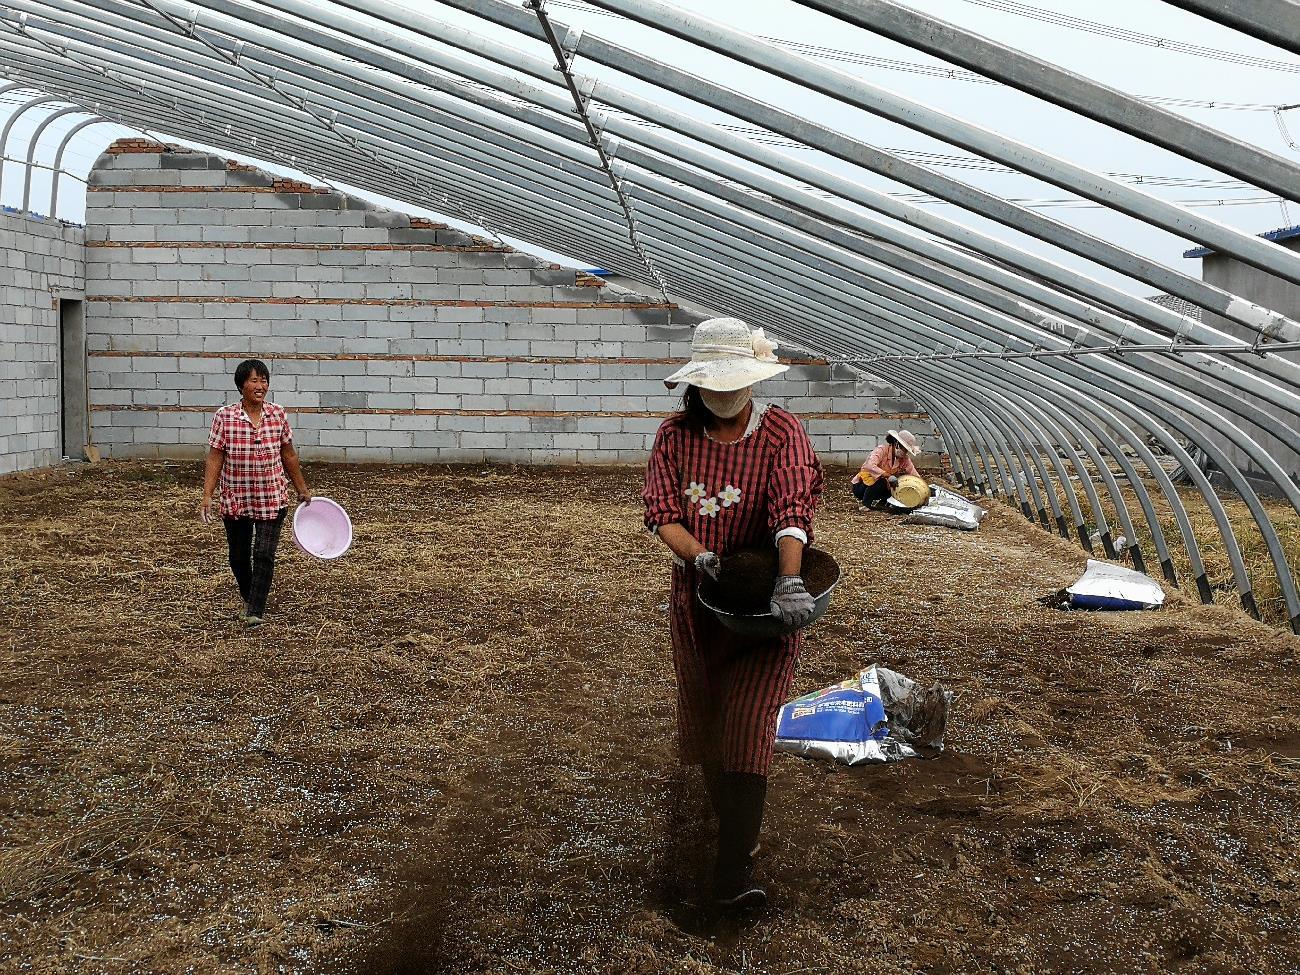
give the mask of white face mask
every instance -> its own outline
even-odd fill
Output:
[[[722,419],[730,419],[739,415],[750,402],[752,395],[752,387],[745,387],[738,390],[727,392],[722,392],[700,389],[701,398],[705,406],[716,416]]]

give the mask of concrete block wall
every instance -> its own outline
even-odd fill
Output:
[[[58,303],[60,296],[80,298],[84,277],[84,229],[52,219],[34,219],[6,209],[0,212],[0,474],[58,463],[62,455],[60,421],[60,327]]]
[[[105,456],[194,456],[202,452],[213,411],[236,397],[231,376],[241,358],[262,357],[272,368],[271,398],[289,409],[297,441],[308,459],[341,461],[583,463],[643,461],[662,417],[677,408],[680,394],[667,391],[661,381],[689,352],[691,316],[654,298],[627,292],[443,226],[203,154],[127,140],[101,156],[90,176],[87,211],[87,320],[93,441]],[[905,422],[933,446],[933,429],[910,402],[881,400],[844,368],[800,359],[785,377],[761,386],[763,396],[801,414],[824,460],[854,464],[893,426]]]
[[[1202,276],[1206,282],[1294,319],[1300,319],[1300,286],[1278,276],[1243,263],[1231,257],[1212,252],[1203,259]],[[1265,428],[1237,419],[1237,423],[1300,485],[1300,458],[1295,451],[1296,430]],[[1241,470],[1256,479],[1267,478],[1263,468],[1244,451],[1224,435],[1211,433],[1211,438]],[[1256,336],[1229,319],[1205,311],[1201,317],[1206,324],[1247,342],[1255,342]],[[1238,392],[1239,396],[1272,416],[1274,409],[1260,397]],[[1300,236],[1277,241],[1278,245],[1294,252],[1300,252]],[[1276,495],[1279,491],[1266,488],[1267,493]],[[1176,359],[1171,368],[1179,367]]]

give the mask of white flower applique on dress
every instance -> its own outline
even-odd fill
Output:
[[[743,493],[737,488],[731,485],[727,485],[718,495],[718,499],[721,503],[722,507],[728,507],[739,502]]]
[[[700,510],[702,515],[716,518],[717,514],[721,509],[717,498],[710,497],[700,501]]]
[[[707,489],[704,484],[692,481],[684,492],[685,495],[692,504],[700,501],[708,495]]]

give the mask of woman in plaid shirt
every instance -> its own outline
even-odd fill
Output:
[[[241,617],[249,628],[261,626],[273,575],[276,547],[289,500],[286,482],[286,470],[302,503],[312,501],[292,440],[292,432],[283,408],[266,400],[270,380],[269,367],[259,359],[241,361],[233,376],[242,401],[218,409],[211,426],[200,515],[205,524],[211,520],[214,491],[220,486],[220,511],[227,534],[230,564],[244,602]]]
[[[700,571],[717,578],[721,556],[742,548],[775,543],[779,550],[779,575],[771,600],[771,613],[792,627],[808,621],[815,606],[800,577],[803,548],[811,541],[813,516],[823,489],[823,471],[799,419],[784,410],[752,401],[752,384],[788,369],[776,360],[774,343],[736,318],[703,321],[694,331],[691,362],[668,378],[667,385],[688,384],[681,412],[667,419],[658,431],[644,480],[645,523],[674,553],[670,626],[678,694],[678,737],[682,762],[700,765],[719,825],[714,895],[719,907],[754,911],[766,903],[766,893],[752,883],[752,857],[757,848],[779,708],[790,695],[802,634],[768,639],[742,636],[723,627],[694,597]]]

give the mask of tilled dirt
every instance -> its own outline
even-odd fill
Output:
[[[907,525],[884,513],[857,514],[844,472],[818,521],[818,541],[846,570],[827,616],[811,630],[797,680],[798,694],[844,678],[873,661],[957,692],[941,758],[852,770],[782,755],[775,762],[759,869],[773,902],[755,925],[721,923],[699,905],[711,835],[701,788],[675,764],[667,611],[668,555],[640,527],[638,471],[393,467],[311,467],[312,487],[346,505],[357,527],[355,547],[340,563],[313,563],[284,542],[267,628],[242,631],[220,531],[196,525],[198,466],[111,464],[0,478],[0,971],[29,973],[682,973],[1289,973],[1300,969],[1298,640],[1223,607],[1201,607],[1179,595],[1153,613],[1063,613],[1038,603],[1082,573],[1085,554],[998,506],[977,533]]]

